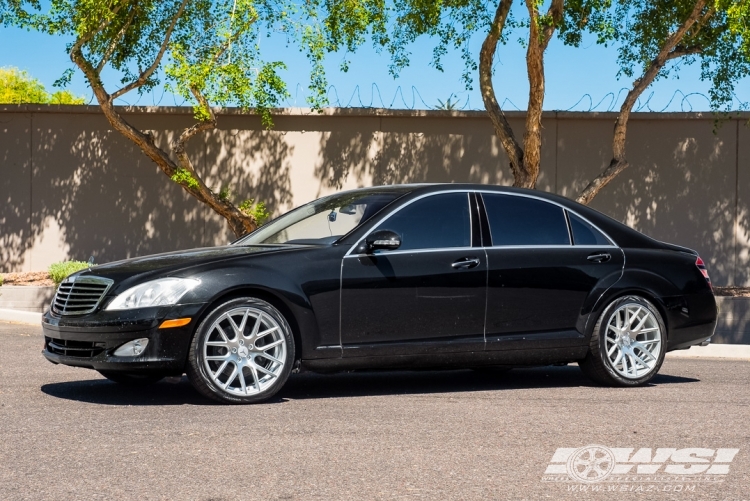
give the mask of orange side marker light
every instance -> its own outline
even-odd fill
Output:
[[[159,327],[159,329],[163,329],[181,327],[186,325],[191,322],[191,318],[182,318],[180,319],[165,320]]]

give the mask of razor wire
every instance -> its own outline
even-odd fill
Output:
[[[329,107],[348,108],[409,110],[485,111],[480,102],[473,104],[471,100],[472,94],[464,93],[450,93],[449,99],[430,105],[415,85],[404,87],[400,85],[394,89],[390,99],[384,99],[379,85],[374,82],[369,85],[369,94],[358,84],[350,91],[342,95],[336,85],[329,85],[326,94]],[[647,96],[640,96],[633,107],[633,112],[691,112],[697,109],[701,111],[711,111],[711,99],[703,92],[686,92],[676,89],[662,105],[655,104],[659,97],[656,90],[650,91]],[[567,108],[553,109],[546,108],[545,111],[583,112],[609,112],[618,111],[630,88],[622,87],[616,92],[608,92],[597,99],[590,93],[584,93]],[[117,98],[117,105],[136,106],[143,99],[149,101],[155,106],[160,106],[165,99],[170,99],[175,107],[190,105],[184,98],[167,91],[164,87],[150,91],[150,99],[144,95],[139,95],[135,101]],[[297,83],[293,92],[279,105],[294,108],[303,108],[308,106],[307,86]],[[733,112],[750,110],[750,102],[733,93],[731,106],[721,111]],[[502,97],[500,108],[505,111],[526,111],[508,97]],[[92,93],[87,104],[97,104]],[[466,97],[458,97],[462,94]]]

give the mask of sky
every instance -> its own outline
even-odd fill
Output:
[[[483,110],[477,83],[470,92],[459,79],[464,65],[457,54],[450,54],[445,61],[445,71],[441,72],[430,65],[432,46],[427,38],[412,46],[411,64],[396,80],[388,73],[389,59],[388,54],[379,54],[369,46],[348,57],[351,62],[349,71],[343,74],[338,68],[344,56],[332,54],[326,62],[330,87],[328,97],[331,106],[358,107],[380,107],[402,109],[431,109],[448,100],[457,101],[459,109]],[[625,77],[618,79],[617,53],[615,48],[600,46],[588,40],[578,49],[567,47],[554,38],[546,51],[545,63],[546,81],[545,110],[610,111],[619,107],[632,80]],[[69,39],[12,28],[0,27],[0,67],[12,66],[25,70],[52,91],[52,84],[72,65],[65,51]],[[698,64],[681,68],[678,79],[668,78],[655,82],[644,94],[636,107],[643,111],[705,111],[710,108],[706,95],[710,84],[701,81]],[[528,87],[525,63],[525,49],[514,41],[498,48],[493,82],[501,107],[506,110],[525,109],[528,98]],[[265,60],[283,60],[288,68],[282,73],[291,95],[284,105],[304,107],[310,66],[297,48],[289,47],[278,37],[261,40]],[[160,88],[147,95],[128,94],[118,104],[159,105],[185,105],[182,97],[170,95]],[[68,89],[77,95],[92,99],[92,95],[81,73],[77,71]],[[737,84],[735,109],[750,101],[750,78]],[[478,55],[482,39],[478,36],[471,40],[472,50]],[[104,74],[105,83],[112,88],[118,83],[115,76]]]

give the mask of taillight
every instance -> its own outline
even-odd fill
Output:
[[[711,281],[707,270],[704,261],[699,257],[697,257],[695,264],[702,274],[706,280],[709,286],[711,287]]]

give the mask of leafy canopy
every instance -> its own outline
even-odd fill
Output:
[[[561,28],[560,37],[567,43],[574,46],[580,46],[583,34],[587,32],[595,35],[599,44],[617,44],[620,74],[629,77],[641,75],[658,54],[667,38],[688,18],[696,5],[696,0],[569,0],[564,24]],[[709,95],[711,105],[714,110],[729,111],[733,104],[734,89],[738,81],[750,74],[750,0],[708,0],[698,21],[686,34],[674,50],[674,63],[664,66],[656,78],[678,77],[679,69],[684,65],[700,64],[701,80],[710,82]]]
[[[51,94],[47,92],[43,84],[38,80],[32,77],[26,72],[13,67],[0,68],[0,104],[61,104],[61,105],[72,104],[77,105],[84,104],[84,98],[75,96],[67,90],[57,91]]]
[[[73,57],[78,52],[87,65],[86,76],[93,87],[103,85],[100,76],[105,67],[117,75],[121,87],[107,90],[112,100],[133,91],[144,94],[160,84],[194,104],[196,118],[202,121],[210,120],[210,106],[237,106],[259,112],[266,126],[271,126],[270,108],[276,107],[289,94],[279,72],[285,68],[283,61],[265,61],[260,50],[260,39],[279,32],[288,42],[297,41],[313,63],[312,96],[309,100],[314,107],[324,102],[326,82],[323,78],[320,42],[322,35],[315,36],[316,13],[289,0],[51,0],[42,4],[36,1],[0,0],[0,16],[2,22],[50,34],[71,36],[77,41],[66,49]],[[61,85],[68,83],[74,72],[70,68],[57,83]]]

